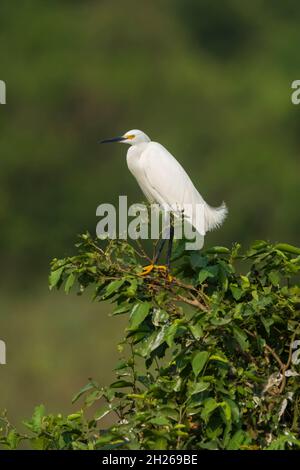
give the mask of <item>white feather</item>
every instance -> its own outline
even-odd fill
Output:
[[[225,219],[227,215],[228,211],[226,204],[224,202],[218,207],[212,207],[207,204],[205,204],[205,227],[206,231],[210,231],[215,229],[221,226]]]
[[[184,210],[184,215],[191,223],[200,235],[204,236],[206,232],[220,226],[226,217],[227,209],[224,203],[219,207],[215,208],[209,206],[204,200],[193,184],[190,178],[176,159],[160,144],[152,141],[138,143],[130,147],[127,154],[127,162],[129,169],[133,174],[145,195],[150,202],[155,202],[170,210],[174,210],[174,206],[180,211]]]

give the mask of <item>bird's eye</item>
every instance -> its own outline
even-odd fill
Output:
[[[125,136],[127,140],[128,139],[131,140],[136,136],[132,134],[131,135],[127,135]]]

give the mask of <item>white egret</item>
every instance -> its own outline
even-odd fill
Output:
[[[170,152],[160,144],[152,141],[145,133],[140,130],[130,130],[122,136],[104,140],[100,143],[120,142],[131,145],[127,153],[127,164],[129,169],[137,181],[144,194],[150,203],[158,203],[163,209],[172,211],[176,207],[178,211],[184,211],[184,216],[192,225],[202,238],[202,245],[203,247],[205,233],[218,227],[223,223],[227,213],[227,208],[224,201],[221,206],[215,208],[208,205],[195,187],[190,178],[183,168]],[[154,258],[153,263],[144,269],[144,274],[148,274],[153,268],[158,260],[163,247],[164,239]],[[167,266],[169,267],[174,231],[173,225],[171,223],[169,245],[167,257]]]

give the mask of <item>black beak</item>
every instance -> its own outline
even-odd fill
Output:
[[[103,140],[98,142],[99,143],[103,144],[106,143],[121,142],[125,140],[126,140],[126,138],[122,136],[117,137]]]

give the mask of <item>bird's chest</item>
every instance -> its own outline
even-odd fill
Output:
[[[130,171],[135,177],[138,180],[142,178],[144,173],[142,164],[141,160],[142,152],[141,150],[135,147],[130,147],[127,153],[127,164]]]
[[[145,148],[141,146],[133,146],[128,150],[127,155],[127,164],[130,171],[136,179],[140,187],[148,200],[152,201],[153,199],[146,176],[145,171],[145,159],[143,153]]]

